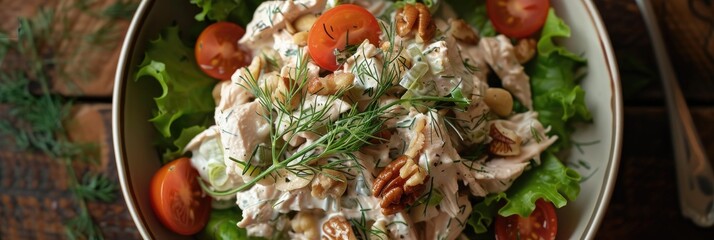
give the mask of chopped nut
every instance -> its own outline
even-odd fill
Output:
[[[346,190],[347,186],[346,178],[343,173],[333,170],[329,169],[325,169],[316,177],[314,178],[311,186],[312,188],[311,195],[316,198],[323,199],[328,195],[333,198],[336,199],[342,196]]]
[[[415,158],[421,150],[424,144],[424,139],[425,139],[424,135],[422,131],[426,125],[426,119],[422,118],[417,118],[411,130],[415,133],[408,146],[406,152],[405,150],[404,155],[410,158]]]
[[[307,211],[299,211],[291,221],[291,226],[294,232],[303,234],[305,238],[310,239],[318,239],[320,235],[320,231],[317,222],[319,217],[314,213]]]
[[[308,32],[304,31],[300,31],[302,32],[295,33],[292,37],[295,44],[302,47],[307,45]]]
[[[500,122],[496,121],[490,127],[489,135],[492,139],[492,142],[490,144],[489,149],[492,154],[500,156],[515,156],[520,154],[520,150],[521,138],[512,130],[505,128]]]
[[[527,62],[535,55],[537,42],[534,39],[530,38],[526,38],[524,39],[520,39],[514,47],[514,54],[519,63],[523,64]]]
[[[483,99],[486,105],[490,108],[491,112],[493,112],[497,115],[501,117],[505,117],[511,114],[513,107],[513,99],[511,94],[507,90],[500,88],[488,88],[485,92]]]
[[[264,65],[262,57],[254,57],[249,66],[241,68],[233,74],[232,79],[233,82],[252,81],[257,81],[259,79],[262,67]]]
[[[480,39],[472,27],[462,19],[449,19],[450,26],[449,31],[454,38],[463,42],[470,44],[477,44]]]
[[[404,165],[400,170],[399,177],[406,179],[404,187],[414,187],[424,183],[424,179],[426,179],[427,175],[426,171],[418,165],[414,161],[410,159]]]
[[[283,77],[277,74],[270,74],[263,79],[264,83],[263,87],[266,92],[271,92],[273,101],[286,104],[286,106],[293,107],[297,106],[300,100],[298,95],[295,96],[288,102],[289,87],[291,86],[289,78]]]
[[[403,37],[407,37],[412,36],[412,32],[416,27],[417,32],[416,37],[417,42],[427,42],[433,38],[435,34],[436,27],[433,21],[431,21],[431,14],[426,6],[420,2],[415,4],[407,4],[403,7],[397,10],[395,17],[396,19],[397,34]]]
[[[352,230],[351,225],[345,217],[341,216],[336,216],[331,218],[322,225],[323,235],[322,240],[356,240],[356,236]]]
[[[308,84],[308,92],[318,95],[332,95],[336,93],[340,90],[344,89],[352,85],[355,77],[354,74],[347,72],[343,72],[339,71],[328,75],[324,77],[316,77],[310,80]]]
[[[315,175],[314,171],[312,169],[296,167],[292,167],[298,169],[290,169],[292,170],[283,169],[277,170],[274,176],[275,180],[275,188],[281,191],[288,191],[305,187],[311,182]]]
[[[315,22],[316,22],[317,18],[318,17],[313,14],[305,14],[296,19],[292,24],[297,31],[300,32],[304,31],[305,32],[309,31],[312,27]]]
[[[403,210],[406,206],[414,203],[424,189],[424,183],[428,181],[429,177],[425,170],[420,166],[415,163],[413,159],[403,155],[399,157],[385,167],[375,180],[373,184],[372,195],[383,198],[380,203],[383,215],[391,215]]]

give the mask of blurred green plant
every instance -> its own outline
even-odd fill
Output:
[[[67,64],[78,64],[77,60],[87,51],[107,46],[115,46],[121,35],[115,26],[116,20],[129,19],[138,5],[135,0],[117,0],[106,7],[97,9],[95,0],[81,0],[69,5],[70,1],[61,1],[60,6],[67,6],[57,10],[42,8],[31,18],[19,17],[16,37],[8,33],[0,32],[0,104],[6,111],[8,118],[0,119],[0,134],[9,137],[20,150],[39,152],[59,161],[64,165],[67,172],[69,188],[74,195],[77,213],[74,217],[65,221],[65,231],[69,239],[103,239],[102,232],[89,213],[87,201],[98,201],[109,202],[115,200],[118,187],[115,182],[100,173],[90,170],[79,173],[75,172],[76,163],[97,165],[99,157],[98,145],[91,143],[78,143],[70,141],[63,123],[69,116],[74,100],[52,92],[50,85],[59,78],[68,76],[63,70]],[[69,14],[73,10],[79,10],[79,14],[85,14],[100,22],[100,31],[86,34],[77,32],[71,28],[72,17],[76,17],[77,13]],[[60,44],[73,39],[83,39],[77,48],[63,48]]]

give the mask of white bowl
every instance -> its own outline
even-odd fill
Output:
[[[615,182],[621,148],[622,126],[622,105],[618,73],[610,42],[597,10],[590,0],[550,0],[559,15],[571,26],[573,36],[560,42],[574,52],[583,54],[588,60],[588,74],[581,83],[586,92],[586,101],[594,117],[593,124],[580,125],[573,137],[576,142],[596,144],[582,145],[581,150],[572,150],[568,160],[585,177],[577,200],[558,210],[559,226],[558,236],[562,239],[593,239],[607,208]],[[199,11],[186,0],[144,0],[140,5],[126,36],[117,69],[113,103],[113,136],[118,174],[127,206],[141,235],[146,239],[173,239],[186,238],[172,233],[161,225],[150,208],[149,197],[149,181],[160,165],[154,142],[158,134],[149,120],[154,104],[152,97],[160,94],[158,85],[150,81],[134,81],[134,77],[149,41],[156,38],[162,29],[175,23],[184,28],[194,23],[193,16]]]

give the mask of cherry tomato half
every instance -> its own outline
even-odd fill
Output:
[[[543,25],[547,17],[550,6],[549,0],[487,0],[487,11],[489,18],[498,32],[510,37],[517,38],[527,37],[537,32]]]
[[[557,232],[557,218],[555,209],[552,203],[539,199],[536,203],[536,207],[529,217],[521,217],[517,215],[513,215],[508,217],[497,216],[495,222],[495,231],[497,240],[532,239],[537,239],[554,240]]]
[[[161,223],[172,231],[184,235],[191,235],[200,231],[206,224],[209,218],[211,201],[209,197],[202,194],[202,190],[198,182],[198,172],[192,167],[188,158],[180,158],[165,165],[156,172],[151,181],[150,189],[151,195],[151,204],[154,211]]]
[[[238,44],[238,40],[245,34],[245,30],[238,25],[228,22],[218,22],[210,25],[202,31],[197,41],[195,48],[195,56],[201,70],[210,76],[217,79],[224,80],[228,80],[237,69],[250,64],[251,55]]]
[[[370,12],[363,8],[352,4],[341,4],[327,11],[319,17],[313,25],[309,32],[308,39],[308,50],[311,57],[316,64],[323,68],[331,71],[335,71],[339,68],[334,51],[335,49],[344,50],[346,46],[361,44],[366,38],[373,44],[378,45],[381,32],[377,19]]]

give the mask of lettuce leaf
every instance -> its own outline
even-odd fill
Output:
[[[175,150],[166,149],[163,155],[163,162],[167,163],[172,160],[176,159],[182,156],[186,146],[195,136],[207,129],[207,128],[203,126],[196,125],[182,129],[179,137],[172,142],[172,148]]]
[[[515,214],[522,216],[528,216],[535,208],[535,201],[542,198],[552,203],[558,208],[565,206],[568,201],[575,200],[580,191],[580,183],[581,177],[578,172],[565,166],[554,154],[547,152],[542,155],[542,161],[541,165],[523,173],[506,192],[489,195],[483,201],[476,204],[473,208],[473,212],[468,222],[472,227],[476,233],[482,233],[488,230],[488,226],[492,223],[497,211],[500,216],[509,216]],[[499,209],[500,203],[506,203]]]
[[[200,7],[203,10],[195,16],[195,19],[200,22],[207,20],[216,21],[229,21],[237,23],[244,27],[252,19],[253,13],[257,7],[262,1],[260,0],[191,0],[191,3]]]
[[[562,46],[557,45],[552,41],[557,37],[569,37],[571,32],[569,27],[555,13],[551,7],[540,37],[537,44],[538,56],[526,66],[526,72],[531,78],[534,108],[539,114],[539,119],[543,125],[552,127],[550,134],[558,135],[559,140],[548,150],[552,152],[557,152],[571,146],[570,136],[574,130],[572,123],[576,121],[586,122],[593,120],[584,99],[585,92],[577,83],[578,77],[575,73],[586,64],[586,59],[573,53]]]
[[[213,122],[213,113],[215,106],[212,96],[212,91],[217,81],[202,73],[194,59],[194,52],[193,48],[185,46],[179,37],[178,27],[169,27],[163,31],[158,39],[150,42],[143,61],[140,65],[135,80],[154,79],[160,84],[163,93],[158,97],[154,98],[157,108],[150,120],[166,142],[174,143],[184,129],[196,126],[210,126]],[[188,138],[187,134],[182,138]]]
[[[468,221],[475,233],[483,233],[488,231],[488,226],[493,222],[495,215],[509,216],[515,214],[522,216],[528,216],[535,208],[535,201],[540,198],[544,198],[559,208],[565,206],[567,202],[575,199],[579,193],[581,176],[575,171],[562,164],[554,154],[571,145],[570,135],[574,130],[571,124],[575,121],[591,121],[592,117],[584,101],[584,91],[578,84],[577,71],[586,64],[586,59],[554,43],[554,38],[561,37],[569,37],[571,32],[568,26],[550,9],[547,19],[541,33],[541,37],[537,43],[538,55],[526,67],[526,72],[530,76],[533,95],[534,108],[539,114],[539,120],[546,126],[552,126],[551,134],[558,135],[559,140],[545,152],[541,154],[542,164],[522,174],[506,192],[490,195],[474,206],[472,214]]]
[[[248,236],[247,230],[236,226],[239,221],[241,214],[242,214],[240,209],[236,207],[234,207],[227,209],[212,209],[209,220],[207,224],[204,228],[198,235],[200,239],[211,240],[231,240],[235,239],[254,240],[265,239],[263,238]]]

